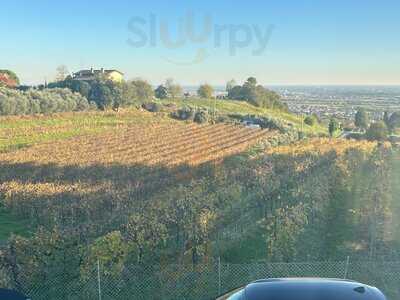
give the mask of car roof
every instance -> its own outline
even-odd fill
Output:
[[[361,284],[356,281],[347,279],[332,278],[328,278],[308,277],[294,277],[290,278],[269,278],[257,280],[251,283],[270,282],[295,282],[300,283],[302,282],[307,283],[311,282],[315,283],[319,282],[321,283],[334,282],[334,283],[343,282]]]
[[[1,288],[0,289],[0,299],[3,300],[26,300],[27,298],[20,293],[12,290]]]
[[[355,281],[339,279],[303,278],[274,278],[258,280],[246,286],[244,291],[245,299],[258,300],[384,300],[385,298],[381,292],[375,288]]]

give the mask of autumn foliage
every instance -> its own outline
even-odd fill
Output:
[[[17,84],[18,83],[7,74],[5,73],[1,73],[0,71],[0,85],[4,85],[8,87],[15,87]]]

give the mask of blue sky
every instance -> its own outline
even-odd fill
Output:
[[[62,1],[36,0],[2,2],[0,14],[1,37],[0,50],[0,67],[14,70],[25,84],[35,84],[54,79],[57,65],[66,65],[71,72],[84,68],[115,68],[124,72],[126,79],[141,77],[156,85],[170,76],[183,85],[190,85],[206,82],[217,85],[223,84],[233,77],[239,82],[250,76],[255,76],[258,81],[267,85],[278,84],[400,84],[400,17],[400,1],[344,0],[327,1],[295,0],[270,1],[266,0],[242,1],[227,0],[213,1],[167,0],[129,1],[125,0],[103,1],[76,0]],[[179,37],[179,20],[193,20],[193,29],[200,33],[206,24],[211,24],[211,29],[202,41],[193,41],[187,33],[188,25],[182,26],[184,44],[171,50],[161,39],[160,24],[166,29],[172,40]],[[252,52],[261,46],[256,30],[268,37],[265,50],[256,55]],[[216,48],[215,41],[218,28],[226,28],[220,34],[220,45]],[[141,47],[133,46],[131,42],[145,42]],[[204,16],[209,16],[211,21],[205,24]],[[229,50],[236,46],[235,56]],[[191,11],[193,18],[187,18]]]

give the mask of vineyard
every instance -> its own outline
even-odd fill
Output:
[[[179,123],[166,124],[134,125],[98,135],[84,136],[56,142],[44,143],[16,152],[0,154],[0,162],[14,164],[20,163],[55,164],[62,166],[75,165],[85,166],[99,164],[122,164],[126,166],[140,164],[147,166],[175,166],[181,164],[197,165],[205,162],[222,158],[242,151],[255,144],[259,140],[275,133],[266,130],[252,129],[240,126],[220,124],[214,125],[202,125]]]
[[[113,112],[105,112],[91,111],[85,112],[63,113],[48,115],[22,116],[17,116],[1,117],[0,128],[0,152],[6,152],[46,142],[58,141],[78,136],[101,133],[133,125],[167,124],[172,123],[171,119],[155,114],[139,111],[135,109],[127,109],[117,113]]]
[[[328,152],[334,151],[338,154],[343,154],[347,151],[351,149],[357,149],[365,152],[369,152],[373,151],[377,144],[375,142],[363,141],[348,140],[344,139],[339,139],[320,138],[316,139],[312,139],[305,141],[297,142],[293,144],[289,145],[285,145],[269,149],[265,152],[268,154],[274,154],[289,155],[296,156],[308,153],[313,153],[324,154]]]
[[[30,221],[31,228],[38,226],[51,226],[55,224],[82,224],[99,222],[106,227],[108,222],[110,228],[128,212],[141,201],[170,186],[186,182],[197,176],[196,168],[209,162],[214,162],[244,151],[253,145],[276,135],[274,131],[247,128],[242,126],[224,124],[208,125],[170,121],[157,122],[158,118],[145,118],[140,122],[116,126],[109,130],[89,135],[85,134],[69,138],[44,142],[16,151],[0,153],[0,190],[5,208],[19,218],[25,218]],[[30,127],[28,132],[41,130]]]
[[[68,282],[71,288],[84,285],[96,264],[102,267],[102,275],[120,279],[118,287],[130,287],[131,283],[124,281],[130,266],[164,265],[168,264],[189,265],[208,264],[218,257],[225,263],[246,263],[250,261],[305,261],[313,248],[314,260],[339,260],[349,255],[369,255],[370,259],[389,254],[386,250],[392,236],[383,232],[397,232],[397,219],[387,212],[395,211],[398,176],[392,166],[398,159],[397,150],[372,142],[322,138],[310,138],[299,141],[297,133],[245,127],[231,123],[200,124],[168,118],[163,112],[151,113],[132,109],[119,112],[94,112],[72,113],[48,116],[3,118],[0,129],[0,240],[4,245],[0,252],[0,283],[46,298],[47,283],[51,281],[55,294]],[[176,282],[176,276],[168,273],[166,281]],[[373,229],[364,220],[377,220]],[[377,234],[377,242],[370,243],[372,234]],[[338,234],[328,235],[333,227]],[[376,199],[380,199],[378,210],[375,206]],[[149,278],[158,275],[150,271]]]
[[[55,298],[55,294],[72,290],[91,293],[90,282],[94,266],[99,266],[102,279],[113,278],[110,282],[110,294],[114,292],[114,282],[123,293],[138,294],[154,291],[154,286],[134,288],[127,275],[133,267],[138,278],[158,278],[163,273],[162,282],[192,282],[193,271],[202,265],[212,266],[217,257],[231,265],[252,261],[270,261],[339,260],[349,255],[362,257],[367,253],[371,259],[390,254],[385,250],[393,237],[389,234],[380,234],[399,227],[398,221],[386,212],[394,211],[396,200],[394,190],[399,179],[389,163],[398,157],[394,149],[370,142],[317,138],[274,147],[271,142],[286,135],[277,131],[256,129],[230,124],[198,124],[164,119],[155,114],[144,117],[146,113],[128,124],[129,114],[121,123],[116,119],[94,126],[86,122],[86,131],[97,127],[101,130],[67,138],[42,141],[22,149],[0,153],[0,193],[3,209],[0,213],[22,220],[30,232],[17,232],[19,236],[11,236],[0,254],[0,281],[5,286],[16,288],[40,299]],[[162,273],[160,267],[170,264],[183,267],[187,272]],[[198,284],[190,288],[192,293],[202,293]],[[376,226],[372,228],[364,220],[376,219]],[[370,244],[370,235],[379,233],[375,242]],[[141,273],[147,266],[152,266],[147,273]],[[67,123],[66,128],[74,128],[75,124]],[[378,210],[373,204],[380,198]],[[109,299],[119,299],[114,294]]]

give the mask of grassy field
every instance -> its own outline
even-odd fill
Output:
[[[154,114],[137,110],[133,108],[116,113],[112,111],[104,112],[97,111],[93,112],[65,113],[46,116],[47,115],[38,116],[0,117],[0,152],[13,150],[40,143],[69,138],[80,135],[100,133],[109,130],[116,129],[133,124],[170,123],[174,121],[162,114]],[[174,103],[181,107],[188,105],[213,109],[215,104],[217,111],[221,113],[244,114],[255,114],[275,118],[283,121],[292,123],[296,129],[304,131],[311,134],[327,134],[326,128],[320,125],[310,126],[303,124],[301,118],[292,114],[278,111],[259,108],[242,101],[236,101],[197,99],[183,100],[164,100],[159,102],[164,103]]]
[[[170,123],[175,121],[155,114],[139,111],[136,109],[127,109],[117,113],[112,111],[104,112],[99,111],[91,112],[66,113],[49,115],[0,117],[0,152],[5,152],[45,142],[49,142],[57,140],[61,140],[81,135],[94,134],[116,129],[134,124]]]
[[[178,100],[163,100],[158,102],[163,103],[172,103],[176,104],[180,107],[189,106],[206,108],[212,110],[213,110],[215,106],[217,112],[227,114],[259,115],[274,118],[285,122],[289,122],[294,125],[295,129],[303,131],[310,134],[327,134],[327,128],[318,124],[313,126],[309,126],[303,123],[302,118],[293,114],[280,111],[256,107],[244,101],[225,100],[203,99],[182,99]]]

